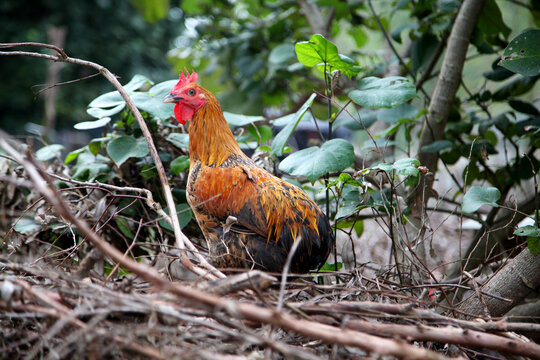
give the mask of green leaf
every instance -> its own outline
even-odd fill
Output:
[[[88,144],[88,148],[90,152],[94,155],[97,155],[101,149],[102,147],[102,141],[95,139],[94,139]]]
[[[389,173],[393,172],[394,169],[395,171],[395,168],[393,164],[384,163],[380,163],[373,167],[373,169],[379,169],[385,171]]]
[[[76,164],[73,168],[73,178],[77,180],[84,181],[88,181],[93,179],[102,174],[109,174],[111,171],[111,169],[107,163],[111,160],[101,155],[92,155],[86,146],[83,151],[78,155]]]
[[[188,156],[184,155],[182,155],[171,161],[170,166],[173,173],[177,175],[181,172],[189,168],[190,164],[190,161]]]
[[[157,116],[163,119],[170,117],[172,113],[173,104],[164,104],[162,101],[166,94],[165,90],[160,87],[164,92],[160,94],[156,94],[140,92],[134,92],[137,90],[143,89],[154,83],[145,76],[137,74],[127,84],[123,86],[134,102],[136,106],[142,110],[153,113],[158,110],[163,117]],[[102,95],[92,101],[88,106],[87,112],[92,116],[99,119],[117,114],[125,107],[125,103],[122,97],[116,90]],[[165,82],[169,87],[168,92],[175,85],[171,83]],[[169,111],[164,114],[164,109]],[[155,86],[149,90],[156,88]]]
[[[343,55],[339,54],[336,45],[331,42],[319,34],[314,34],[309,41],[300,42],[295,45],[295,50],[299,61],[307,67],[313,67],[319,65],[323,65],[322,69],[324,72],[324,64],[326,64],[333,68],[333,70],[339,70],[350,78],[360,71],[360,67],[356,65],[356,62],[350,58]],[[331,68],[327,67],[327,71],[329,72]]]
[[[122,86],[129,92],[133,92],[142,88],[146,86],[147,85],[152,85],[153,83],[152,81],[145,76],[140,74],[137,74],[132,77],[132,79],[126,84]]]
[[[498,5],[495,0],[487,0],[484,5],[480,14],[477,25],[478,30],[482,32],[489,37],[495,37],[500,33],[506,38],[510,34],[511,30],[504,22],[503,17]]]
[[[515,110],[522,113],[535,116],[540,116],[540,112],[532,103],[524,101],[517,99],[509,99],[508,104]]]
[[[344,126],[351,130],[364,130],[370,127],[378,118],[378,110],[374,110],[365,108],[361,108],[360,110],[351,114],[345,111],[334,121],[333,126],[334,129]]]
[[[114,92],[109,92],[101,95],[93,100],[88,106],[90,107],[105,108],[109,108],[117,106],[121,104],[124,104],[124,101],[120,94],[116,91],[112,91]]]
[[[357,208],[360,203],[359,189],[355,186],[345,186],[342,193],[342,197],[335,216],[335,220],[347,217],[351,215],[356,212]]]
[[[129,226],[129,223],[127,219],[119,217],[118,217],[116,218],[115,219],[116,225],[123,235],[130,239],[134,239],[134,235]]]
[[[24,235],[27,235],[32,234],[40,230],[41,230],[42,226],[37,224],[36,225],[35,219],[28,217],[23,217],[19,219],[19,221],[15,224],[14,229],[15,231],[20,233]]]
[[[273,135],[272,129],[269,126],[265,125],[259,126],[257,127],[252,124],[248,127],[248,131],[251,136],[256,139],[259,144],[267,141],[271,139]]]
[[[61,155],[61,151],[64,150],[64,146],[59,144],[54,144],[43,147],[36,151],[36,156],[38,160],[43,161],[48,161],[54,158],[59,158]]]
[[[527,243],[529,250],[533,255],[536,254],[540,253],[540,238],[536,237],[527,237]]]
[[[170,118],[173,114],[174,104],[168,103],[163,103],[163,99],[167,96],[179,80],[175,79],[162,82],[155,85],[146,92],[137,92],[132,95],[132,99],[137,107],[141,110],[145,111],[162,120]]]
[[[415,176],[419,174],[418,165],[419,167],[420,163],[417,159],[411,158],[404,158],[397,160],[393,165],[396,170],[398,175],[411,176]]]
[[[165,18],[168,12],[170,4],[170,0],[131,0],[131,2],[134,6],[142,15],[145,21],[151,23],[155,23],[159,20]]]
[[[178,217],[179,223],[181,228],[184,228],[189,222],[192,218],[193,214],[191,209],[189,205],[185,203],[181,203],[176,205],[176,212]],[[164,228],[170,231],[173,231],[172,227],[169,224],[165,219],[159,219],[159,225]],[[164,208],[165,213],[169,214],[169,208]]]
[[[506,101],[510,97],[515,97],[523,94],[527,92],[532,89],[539,77],[520,76],[507,82],[503,85],[497,90],[493,93],[492,98],[495,101]]]
[[[111,121],[111,117],[103,117],[98,120],[81,122],[74,125],[74,128],[78,130],[86,130],[98,128],[102,127],[106,125]]]
[[[342,171],[354,163],[354,148],[348,141],[341,139],[333,139],[326,142],[320,147],[312,147],[298,151],[290,155],[279,164],[279,169],[292,175],[299,176],[305,176],[312,183],[322,176],[333,171]]]
[[[391,108],[412,99],[416,96],[416,90],[414,85],[407,78],[396,76],[384,78],[368,77],[361,80],[358,84],[358,88],[349,93],[350,99],[359,105],[371,108]]]
[[[123,102],[115,107],[109,108],[89,107],[86,112],[91,116],[98,119],[107,118],[116,114],[120,112],[124,109],[125,105]]]
[[[176,133],[172,133],[167,136],[166,140],[170,142],[174,145],[184,150],[185,151],[187,151],[189,146],[189,135],[187,134]]]
[[[535,225],[527,225],[522,227],[521,227],[514,231],[514,235],[531,237],[540,238],[540,228],[539,228]]]
[[[397,123],[401,119],[415,119],[419,113],[417,108],[408,103],[404,103],[400,105],[389,109],[385,108],[377,110],[377,119],[392,124]]]
[[[256,122],[265,120],[266,119],[262,116],[249,116],[240,114],[236,114],[227,112],[223,112],[224,115],[226,120],[230,125],[235,126],[239,126],[237,127],[248,125],[253,123]]]
[[[79,155],[80,154],[86,150],[87,150],[87,147],[83,147],[83,148],[78,149],[71,152],[67,154],[66,159],[65,157],[64,163],[67,164],[72,161],[76,159]]]
[[[307,67],[312,67],[322,63],[328,63],[339,60],[338,51],[336,45],[329,41],[320,34],[314,34],[309,41],[300,42],[295,45],[295,50],[299,61]]]
[[[432,58],[437,48],[440,41],[436,36],[428,32],[413,42],[411,48],[411,56],[412,72],[416,74],[416,73],[425,69],[429,62]]]
[[[272,49],[269,56],[268,61],[273,64],[280,64],[289,62],[290,60],[294,58],[294,46],[290,44],[286,43],[285,44],[281,44]]]
[[[521,227],[514,231],[514,235],[521,236],[525,236],[527,239],[527,244],[529,249],[532,254],[540,253],[540,229],[535,225],[527,225],[522,227]]]
[[[325,263],[320,269],[319,271],[336,271],[336,263]],[[337,270],[339,270],[343,267],[343,263],[341,262],[337,262]]]
[[[527,76],[535,76],[540,74],[540,29],[534,29],[525,31],[514,38],[505,49],[503,55],[499,64],[511,71]]]
[[[421,149],[422,152],[430,153],[441,152],[441,151],[453,148],[454,144],[451,141],[447,140],[439,140],[427,145],[423,146]]]
[[[493,71],[485,72],[481,75],[485,76],[488,79],[494,81],[503,81],[510,77],[514,75],[514,72],[512,72],[503,67],[499,66],[499,60],[497,59],[491,65],[492,70]]]
[[[317,95],[314,92],[294,115],[291,120],[274,138],[271,145],[272,153],[276,156],[280,156],[283,154],[285,145],[286,145],[291,135],[304,115],[308,110]]]
[[[144,138],[137,139],[131,136],[122,136],[108,143],[107,148],[107,152],[116,165],[120,167],[125,161],[131,157],[136,157],[138,158],[146,156],[149,152],[148,146]]]
[[[462,211],[465,213],[472,213],[478,210],[481,206],[485,205],[489,205],[493,207],[497,207],[499,206],[496,202],[501,196],[500,192],[497,188],[493,187],[487,187],[473,186],[467,192],[464,196],[462,200]]]

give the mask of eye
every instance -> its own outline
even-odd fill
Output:
[[[187,95],[192,96],[194,96],[196,94],[196,90],[192,88],[187,91]]]

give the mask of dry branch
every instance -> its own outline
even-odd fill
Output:
[[[350,320],[345,323],[345,327],[379,336],[400,337],[409,341],[425,341],[463,345],[469,347],[477,347],[500,351],[504,353],[525,356],[533,358],[540,358],[540,346],[532,342],[523,342],[501,336],[472,330],[449,327],[437,327],[422,325],[385,324],[360,320]]]

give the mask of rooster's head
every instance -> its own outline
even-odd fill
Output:
[[[191,75],[187,70],[180,73],[180,79],[171,92],[164,98],[163,102],[168,103],[175,103],[174,112],[176,118],[180,123],[184,124],[193,117],[193,114],[203,106],[206,101],[206,96],[200,86],[196,84],[198,77],[197,73],[193,71]]]

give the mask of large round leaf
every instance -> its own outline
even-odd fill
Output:
[[[326,142],[320,147],[312,147],[295,152],[282,161],[279,166],[279,169],[292,175],[299,176],[305,176],[312,183],[322,176],[333,171],[341,171],[350,166],[354,161],[354,148],[350,143],[342,139],[333,139]]]
[[[494,207],[498,207],[498,204],[496,202],[501,196],[500,192],[497,188],[493,187],[487,187],[473,186],[467,192],[464,196],[462,200],[462,211],[465,213],[472,213],[478,210],[481,206],[485,205],[489,205]]]
[[[509,70],[527,76],[535,76],[540,74],[540,29],[533,29],[524,32],[515,37],[508,45],[505,50],[499,64]]]
[[[131,157],[138,157],[138,158],[146,156],[149,152],[148,146],[145,139],[142,138],[138,140],[131,136],[122,136],[110,142],[107,146],[107,151],[112,160],[118,165],[116,166],[121,166],[125,161]]]
[[[384,78],[368,77],[361,80],[358,84],[358,88],[349,93],[350,99],[359,105],[370,108],[391,108],[410,100],[416,96],[416,90],[414,85],[407,78],[396,76]]]

